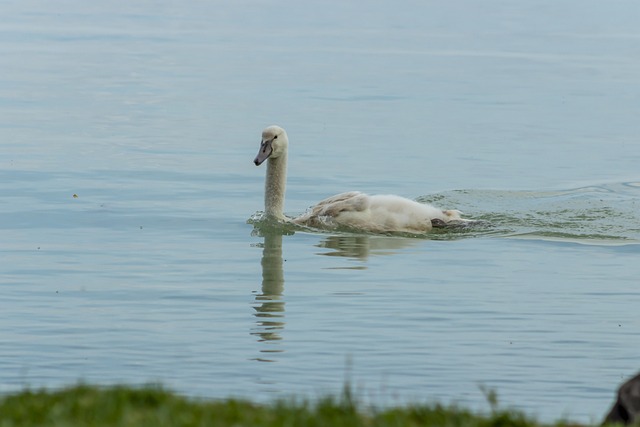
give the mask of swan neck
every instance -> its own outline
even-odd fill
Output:
[[[286,183],[287,154],[285,153],[276,158],[269,158],[267,165],[265,192],[265,213],[270,216],[280,219],[284,219],[284,206]]]

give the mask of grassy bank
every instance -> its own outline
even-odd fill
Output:
[[[475,427],[526,427],[541,426],[536,421],[518,412],[497,409],[492,403],[493,410],[486,414],[477,414],[460,408],[435,405],[420,405],[374,410],[358,407],[347,390],[341,398],[328,398],[311,403],[303,401],[279,401],[265,405],[238,400],[200,400],[188,399],[158,387],[133,388],[124,386],[104,388],[82,385],[56,391],[30,390],[0,397],[0,427],[17,426],[111,426],[151,427],[174,426],[311,426],[335,427],[346,426],[427,426],[450,427],[462,426]],[[568,425],[560,422],[555,425]]]

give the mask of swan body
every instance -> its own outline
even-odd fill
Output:
[[[302,215],[292,219],[285,216],[283,212],[285,195],[288,140],[285,130],[278,126],[269,126],[263,130],[260,148],[254,162],[257,166],[267,160],[267,169],[265,185],[265,214],[276,219],[316,228],[330,228],[345,227],[367,232],[380,233],[398,232],[421,233],[430,231],[434,226],[441,227],[453,222],[464,222],[458,210],[441,210],[433,206],[395,195],[369,195],[356,191],[341,193],[323,200],[310,208]]]

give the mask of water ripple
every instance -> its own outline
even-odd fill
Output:
[[[486,236],[519,237],[566,240],[592,244],[640,244],[640,216],[639,212],[640,190],[637,183],[621,183],[555,191],[460,190],[419,197],[420,201],[449,206],[455,206],[467,214],[470,218],[480,220],[482,224],[488,225],[446,232],[445,236],[453,238]]]

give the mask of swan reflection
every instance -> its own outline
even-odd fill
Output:
[[[255,296],[254,314],[257,319],[256,326],[251,334],[259,337],[259,341],[274,343],[274,347],[261,349],[261,353],[276,353],[284,351],[276,346],[277,341],[282,339],[280,334],[285,325],[284,317],[285,303],[282,298],[284,287],[284,277],[282,251],[282,234],[277,232],[264,234],[263,254],[261,259],[262,273],[262,281],[261,292]],[[274,361],[267,358],[259,358],[255,359],[261,361]]]
[[[261,261],[262,273],[262,279],[261,290],[255,294],[254,306],[256,322],[250,333],[257,337],[262,346],[260,350],[261,356],[254,359],[258,361],[274,362],[273,354],[283,352],[281,335],[285,326],[285,303],[283,295],[284,285],[283,235],[292,234],[284,230],[273,229],[269,230],[262,229],[255,235],[263,235],[264,241]],[[418,239],[382,236],[352,235],[332,235],[324,237],[316,246],[333,250],[320,255],[348,257],[362,261],[366,261],[369,256],[394,254],[400,250],[418,244]],[[356,268],[367,268],[364,266]]]
[[[337,256],[350,258],[365,261],[371,256],[380,255],[391,255],[396,253],[400,250],[417,245],[420,241],[419,239],[411,238],[383,236],[357,235],[331,235],[321,240],[316,246],[322,248],[332,249],[334,251],[321,253],[321,255],[330,256]]]

